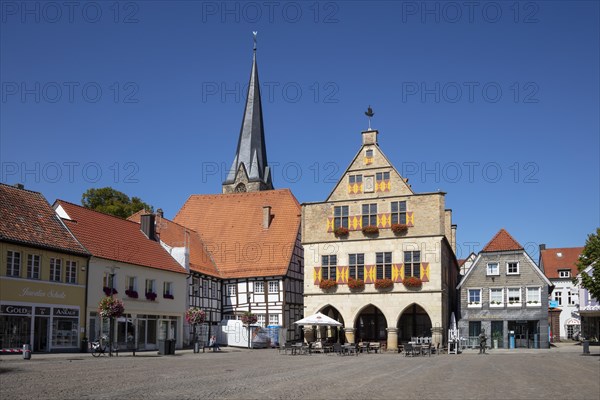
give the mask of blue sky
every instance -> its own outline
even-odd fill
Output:
[[[268,155],[276,188],[290,187],[300,202],[323,201],[358,150],[367,122],[364,112],[369,104],[376,111],[372,126],[380,131],[379,145],[416,192],[446,191],[446,206],[453,209],[458,231],[459,257],[478,250],[503,226],[536,258],[539,242],[554,247],[583,245],[587,234],[600,225],[599,127],[599,3],[595,1],[397,2],[222,2],[218,1],[46,2],[0,1],[0,108],[0,182],[25,184],[28,189],[42,192],[51,203],[58,198],[80,203],[81,194],[90,187],[111,186],[163,209],[172,218],[190,194],[220,193],[222,177],[234,157],[252,56],[252,30],[258,31],[258,58]]]

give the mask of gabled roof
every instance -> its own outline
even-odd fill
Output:
[[[31,246],[80,255],[89,256],[89,254],[82,245],[78,242],[61,221],[43,195],[37,192],[21,189],[0,183],[0,240]]]
[[[540,258],[540,262],[547,277],[551,279],[559,279],[559,270],[570,269],[572,277],[573,276],[577,275],[578,268],[576,264],[580,255],[585,247],[576,247],[572,248],[549,248],[541,251]]]
[[[513,250],[523,250],[523,248],[503,227],[487,244],[482,250],[482,252],[510,251]]]
[[[286,274],[291,260],[300,225],[300,205],[289,189],[253,192],[211,195],[191,195],[173,220],[175,222],[199,234],[223,278],[234,278],[264,276],[281,276]],[[271,224],[267,229],[263,228],[263,206],[271,206]]]
[[[68,219],[63,217],[63,221],[75,236],[87,249],[93,256],[111,260],[179,273],[187,273],[185,269],[172,258],[159,242],[148,239],[140,229],[140,225],[134,222],[98,212],[78,205],[61,200],[57,200],[54,205],[55,209],[61,207],[61,215],[68,216]]]
[[[189,262],[190,270],[211,276],[220,277],[221,275],[207,250],[198,233],[172,221],[163,217],[156,216],[156,233],[159,235],[160,241],[171,247],[183,247],[187,246],[189,250]],[[149,213],[145,210],[141,210],[128,218],[128,220],[140,223],[141,219],[141,215]]]

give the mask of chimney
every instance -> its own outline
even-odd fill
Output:
[[[24,189],[24,185],[20,183],[16,183],[15,185],[14,183],[14,187],[18,189]]]
[[[540,254],[542,252],[540,251],[546,250],[546,246],[545,244],[540,244],[539,247]]]
[[[269,228],[272,216],[271,211],[271,206],[263,206],[263,229],[267,229]]]
[[[151,240],[156,240],[155,229],[155,215],[153,214],[145,214],[141,216],[141,231]]]
[[[455,254],[456,254],[456,238],[457,226],[456,224],[452,224],[451,227],[451,246]]]
[[[156,210],[156,214],[158,217],[163,218],[163,210],[164,209],[160,208]]]
[[[377,144],[377,139],[378,131],[376,130],[368,130],[362,132],[362,139],[363,145],[373,145]]]

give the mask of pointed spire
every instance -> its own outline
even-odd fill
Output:
[[[235,158],[227,177],[223,185],[223,192],[233,192],[239,183],[243,183],[248,191],[265,190],[273,189],[267,161],[260,90],[256,57],[256,36],[257,32],[253,32],[254,36],[253,59],[243,119]],[[240,169],[243,164],[248,175],[243,177]],[[253,186],[248,183],[255,183]]]

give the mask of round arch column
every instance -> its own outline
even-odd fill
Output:
[[[385,330],[387,330],[387,350],[396,352],[398,349],[398,337],[397,328],[395,327],[389,327]]]

